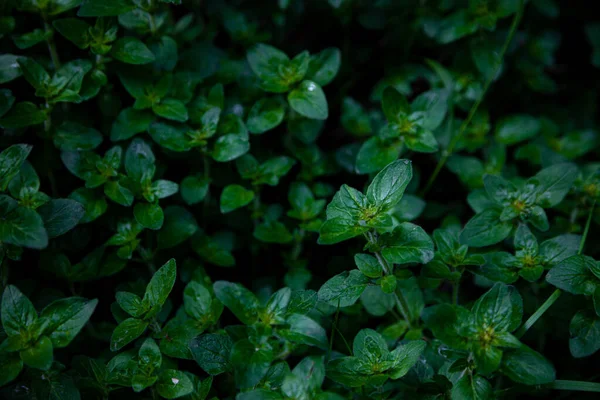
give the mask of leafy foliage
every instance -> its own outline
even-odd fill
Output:
[[[88,399],[283,400],[588,398],[573,391],[600,392],[597,356],[600,349],[600,267],[598,242],[600,179],[597,82],[600,65],[600,25],[587,5],[546,0],[392,1],[333,0],[219,1],[175,0],[7,0],[0,5],[0,399]]]

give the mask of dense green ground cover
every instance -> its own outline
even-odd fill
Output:
[[[600,73],[600,26],[586,2],[549,0],[246,0],[8,0],[0,3],[0,398],[45,400],[114,399],[259,400],[595,398],[600,391],[598,353],[600,346],[600,234],[600,170],[597,102]]]

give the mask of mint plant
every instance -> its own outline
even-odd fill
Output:
[[[600,218],[600,178],[597,91],[600,63],[600,26],[587,4],[552,0],[386,1],[333,0],[219,1],[173,0],[8,0],[0,3],[0,399],[52,400],[171,399],[196,400],[288,400],[594,398],[600,389],[597,359],[600,348],[600,264],[597,246]]]

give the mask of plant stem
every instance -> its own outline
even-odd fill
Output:
[[[332,327],[331,336],[329,346],[329,350],[328,357],[326,358],[330,359],[332,350],[333,348],[334,340],[336,332],[336,326],[338,321],[340,309],[339,305],[339,301],[338,300],[338,305]]]
[[[44,26],[46,33],[51,33],[46,41],[52,61],[54,67],[54,71],[56,71],[61,67],[60,61],[54,40],[52,34],[53,34],[53,30],[49,23],[48,23],[44,17]]]
[[[560,289],[556,289],[550,296],[522,326],[516,333],[515,336],[519,338],[523,336],[530,327],[534,325],[537,321],[554,303],[558,299],[562,293]],[[590,209],[586,223],[584,231],[580,244],[578,252],[579,256],[582,253],[584,248],[586,239],[588,235],[591,223],[591,221],[595,204],[594,200]]]
[[[594,200],[590,209],[586,223],[584,230],[584,231],[580,244],[578,252],[580,255],[583,251],[585,244],[589,231],[593,214],[593,212],[595,205],[596,201]]]
[[[207,150],[204,147],[201,152],[203,157],[203,175],[204,179],[208,182],[210,178],[210,162]],[[210,203],[210,186],[209,184],[207,192],[204,198],[203,205],[203,209],[204,221],[207,222],[208,210]]]
[[[544,303],[532,314],[515,334],[516,337],[519,338],[523,336],[530,327],[534,325],[537,321],[554,303],[558,299],[562,293],[560,289],[556,289]]]
[[[452,300],[454,305],[458,305],[458,298],[460,283],[460,281],[455,281],[457,282],[452,282]]]
[[[291,259],[296,261],[299,257],[302,251],[303,245],[303,241],[305,233],[304,229],[299,229],[298,234],[295,241],[294,246],[291,253]]]
[[[401,300],[396,289],[393,294],[395,299],[395,302],[404,320],[407,322],[409,329],[412,329],[411,319],[410,321],[409,315],[405,306],[406,301],[402,295],[404,303]],[[377,259],[383,270],[385,275],[389,275],[393,272],[391,268],[383,257],[380,252],[374,252],[374,254]],[[376,240],[371,232],[366,236],[370,242],[374,244]]]
[[[453,152],[454,148],[462,137],[471,121],[476,113],[499,70],[502,65],[503,59],[514,36],[517,28],[522,17],[524,9],[524,1],[521,0],[519,7],[514,18],[508,35],[502,48],[492,72],[487,78],[480,96],[471,108],[467,117],[463,122],[460,127],[457,135],[452,138],[447,148],[442,153],[442,157],[438,162],[434,170],[421,194],[424,195],[430,190],[437,176]]]
[[[577,381],[567,380],[555,380],[555,381],[545,386],[548,388],[558,390],[582,391],[591,392],[600,392],[600,383],[594,382]]]

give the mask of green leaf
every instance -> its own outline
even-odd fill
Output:
[[[493,395],[493,390],[491,384],[483,377],[479,375],[472,375],[466,372],[453,386],[450,395],[451,400],[483,400],[491,398]]]
[[[162,199],[173,195],[177,193],[179,189],[179,187],[177,183],[170,181],[161,179],[153,182],[150,187],[150,194],[144,197],[148,200]]]
[[[52,0],[48,6],[48,15],[57,15],[79,6],[82,0]]]
[[[289,231],[284,224],[278,221],[266,221],[256,226],[253,232],[253,236],[257,239],[263,242],[268,243],[288,243],[293,240],[293,236]]]
[[[152,106],[152,109],[155,114],[163,118],[179,122],[184,122],[188,120],[188,112],[186,108],[185,104],[180,101],[175,99],[168,98],[163,100],[158,104]]]
[[[175,283],[177,272],[175,259],[170,259],[154,274],[146,289],[143,301],[148,303],[152,306],[162,306],[167,299]]]
[[[0,195],[0,241],[9,244],[37,249],[45,248],[48,244],[48,235],[44,226],[44,222],[38,213],[31,209],[19,206],[12,198],[4,195]]]
[[[186,204],[191,205],[196,204],[202,201],[206,196],[209,189],[210,179],[202,178],[194,176],[186,176],[182,181],[180,185],[180,189],[181,195]]]
[[[407,279],[398,279],[397,282],[396,293],[401,300],[410,321],[418,321],[424,307],[424,299],[423,294],[416,277],[411,277]]]
[[[0,190],[4,191],[12,179],[18,174],[22,164],[23,164],[31,151],[32,146],[24,144],[16,144],[7,148],[0,153]]]
[[[184,372],[171,369],[161,371],[156,385],[156,389],[159,395],[166,399],[175,399],[189,394],[194,391],[194,387],[190,378]]]
[[[400,116],[404,114],[409,114],[411,110],[408,102],[406,98],[399,92],[393,87],[388,87],[384,89],[382,96],[382,108],[386,118],[390,122],[394,122],[398,121]]]
[[[154,61],[155,57],[145,44],[135,37],[126,37],[118,39],[112,46],[111,54],[114,58],[128,64],[147,64]],[[83,10],[85,6],[85,3],[79,11]]]
[[[368,254],[361,254],[359,253],[354,256],[355,263],[358,269],[366,276],[370,278],[378,278],[382,276],[383,270],[381,265],[376,258]]]
[[[21,128],[29,126],[41,124],[46,120],[46,113],[40,109],[34,104],[30,102],[20,102],[13,106],[0,120],[0,126],[4,128]]]
[[[281,400],[283,399],[282,395],[278,393],[271,390],[263,389],[257,389],[250,391],[237,394],[235,400]]]
[[[393,369],[389,373],[391,379],[398,379],[406,375],[409,371],[412,368],[416,365],[426,347],[426,343],[422,340],[414,340],[398,347],[390,353],[391,356],[395,362]]]
[[[396,160],[404,147],[404,143],[402,141],[394,140],[385,141],[376,135],[364,142],[359,151],[356,158],[356,171],[361,174],[365,174],[375,172],[380,170]]]
[[[143,334],[148,326],[148,322],[134,318],[128,318],[120,323],[113,332],[111,338],[110,351],[117,351],[133,341]]]
[[[335,276],[327,281],[318,291],[319,300],[327,303],[335,307],[347,307],[353,305],[360,297],[370,280],[358,270],[352,270],[349,272],[344,272]]]
[[[41,336],[32,346],[20,351],[20,357],[24,364],[35,369],[48,370],[52,366],[53,360],[53,348],[52,341],[46,336]]]
[[[5,289],[2,297],[1,312],[1,320],[4,331],[10,336],[20,335],[32,329],[38,318],[36,310],[30,300],[20,292],[18,288],[12,285],[8,285]]]
[[[183,296],[185,310],[187,314],[197,320],[202,320],[203,317],[211,312],[212,298],[208,289],[201,284],[195,281],[191,281],[186,287],[184,291],[184,298]]]
[[[13,40],[16,46],[20,49],[26,49],[46,40],[46,37],[49,36],[44,30],[38,28],[31,32],[14,36],[13,35]]]
[[[9,89],[0,89],[0,117],[1,117],[9,111],[13,105],[15,101],[15,98],[12,93]]]
[[[412,163],[408,160],[397,160],[387,166],[377,174],[369,186],[367,190],[366,196],[370,203],[378,207],[380,212],[384,212],[394,207],[401,199],[405,190],[412,178]]]
[[[494,208],[492,209],[487,209],[471,218],[465,226],[460,236],[461,242],[473,247],[482,247],[492,245],[500,242],[510,235],[513,229],[512,221],[500,221],[500,211]]]
[[[247,53],[247,60],[252,70],[261,80],[266,81],[271,80],[279,74],[279,66],[287,64],[289,61],[289,57],[281,51],[271,46],[265,44],[259,43],[250,48]]]
[[[171,71],[176,67],[178,60],[178,55],[177,42],[172,38],[168,36],[163,36],[158,40],[150,43],[150,49],[155,56],[156,59],[154,63],[154,67],[160,70]]]
[[[510,145],[518,143],[531,138],[537,135],[541,129],[541,124],[538,119],[530,115],[522,114],[516,114],[503,118],[497,125],[495,135],[497,141],[503,144]]]
[[[234,374],[236,386],[242,389],[248,389],[254,387],[261,381],[268,371],[273,358],[272,350],[267,348],[263,349],[258,347],[247,339],[243,339],[235,343],[231,352],[231,362],[234,367]]]
[[[250,144],[247,136],[238,134],[228,134],[218,138],[211,153],[214,160],[220,162],[227,162],[238,158],[249,151],[250,147]]]
[[[132,205],[134,200],[134,196],[132,192],[127,188],[121,185],[121,183],[117,181],[108,181],[104,186],[104,191],[105,195],[113,201],[123,206],[128,207]]]
[[[142,367],[146,368],[157,369],[161,366],[162,362],[162,356],[159,348],[155,341],[151,338],[147,338],[142,344],[140,348],[138,353],[139,359],[139,363]]]
[[[96,307],[98,299],[90,300],[78,297],[72,297],[68,298],[55,300],[42,310],[40,314],[40,318],[47,321],[47,325],[44,332],[51,340],[54,348],[62,348],[67,346],[81,330],[90,318]]]
[[[158,233],[158,237],[159,247],[164,249],[173,247],[183,242],[192,236],[198,229],[197,223],[193,215],[183,207],[177,206],[169,206],[164,211],[165,219],[162,227]]]
[[[577,176],[577,168],[574,164],[564,163],[545,168],[527,181],[535,185],[536,203],[545,208],[552,207],[561,202],[573,185]]]
[[[155,118],[153,114],[146,110],[137,110],[133,108],[124,108],[119,114],[112,126],[110,134],[110,139],[113,141],[119,141],[128,139],[139,133],[147,131],[151,124]]]
[[[473,306],[472,311],[474,315],[476,325],[479,327],[491,327],[494,331],[503,332],[513,332],[521,323],[523,311],[522,299],[515,287],[505,285],[497,282],[493,287],[477,300]]]
[[[334,79],[338,72],[342,63],[342,54],[340,50],[334,47],[330,47],[310,57],[310,62],[308,66],[308,70],[306,73],[306,77],[321,86],[327,85]]]
[[[320,234],[318,240],[318,244],[334,244],[361,235],[369,230],[369,228],[365,226],[358,226],[356,221],[341,217],[329,219],[320,227]]]
[[[254,198],[254,192],[246,189],[242,186],[234,184],[225,187],[221,195],[220,202],[220,207],[221,213],[225,214],[237,209],[245,206],[251,202]]]
[[[367,286],[361,295],[360,300],[366,311],[371,315],[380,317],[383,316],[395,307],[395,299],[392,294],[384,293],[380,286]]]
[[[417,150],[425,152],[432,152],[437,150],[437,142],[430,131],[436,130],[444,121],[448,110],[449,96],[448,91],[441,89],[434,89],[421,94],[414,99],[411,105],[411,109],[412,113],[421,116],[420,124],[425,132],[419,134],[421,143],[427,143],[428,150]]]
[[[283,337],[295,343],[313,346],[322,349],[326,349],[328,345],[326,331],[320,324],[307,316],[299,314],[293,314],[288,317],[286,323],[289,324],[289,329],[280,331]]]
[[[24,76],[28,83],[36,89],[43,97],[47,88],[50,84],[51,80],[50,76],[46,70],[42,66],[32,59],[23,57],[23,58],[18,59],[18,63]]]
[[[79,224],[90,223],[105,213],[108,207],[108,205],[104,197],[99,193],[93,190],[82,187],[82,188],[77,189],[69,195],[69,198],[77,202],[83,206],[85,210],[84,216],[79,220]]]
[[[307,80],[303,80],[297,88],[293,89],[288,95],[288,101],[292,109],[304,116],[312,119],[325,120],[328,116],[328,107],[325,95],[321,87],[314,82]]]
[[[594,275],[592,271],[596,268],[597,262],[590,257],[582,255],[574,255],[564,260],[550,270],[546,276],[547,281],[558,288],[570,293],[591,295],[595,290],[598,280]]]
[[[39,215],[40,215],[43,221],[45,229],[49,238],[54,238],[62,235],[74,228],[85,214],[85,208],[81,204],[74,200],[68,199],[53,199],[36,209]]]
[[[371,329],[362,329],[356,335],[353,342],[353,355],[368,365],[374,366],[378,363],[386,358],[390,352],[389,352],[387,344],[383,337],[377,332]]]
[[[212,239],[209,236],[199,232],[192,237],[192,247],[197,254],[204,260],[212,264],[224,267],[230,267],[235,265],[235,259],[231,253],[231,248],[228,248],[221,243]]]
[[[249,112],[246,124],[249,132],[256,134],[261,134],[275,128],[276,127],[281,124],[285,116],[285,110],[283,102],[278,98],[262,98],[253,105]]]
[[[134,317],[139,317],[145,313],[148,309],[149,304],[143,304],[141,298],[135,294],[127,292],[120,291],[116,293],[116,299],[119,306],[128,314]]]
[[[341,357],[343,358],[338,358],[331,361],[327,364],[327,377],[336,382],[349,387],[359,387],[365,385],[367,382],[368,375],[372,373],[371,369],[364,365],[362,361],[356,357]]]
[[[18,63],[19,56],[14,55],[10,54],[2,54],[0,57],[0,85],[11,81],[17,78],[22,75],[20,67]]]
[[[418,263],[425,264],[432,260],[434,255],[434,247],[433,242],[423,229],[418,226],[408,222],[404,222],[397,226],[392,233],[381,236],[381,243],[384,247],[381,253],[388,262],[395,264]]]
[[[257,321],[258,316],[259,304],[258,300],[253,293],[241,285],[225,281],[218,281],[214,283],[213,288],[216,296],[243,324],[250,325]]]
[[[80,19],[74,18],[63,18],[65,19],[54,20],[52,24],[57,31],[67,39],[81,49],[86,49],[90,44],[91,39],[88,32],[90,25]]]
[[[162,227],[164,220],[164,214],[162,208],[158,204],[142,203],[137,203],[134,208],[134,215],[137,222],[144,227],[148,229],[158,230]]]
[[[0,388],[18,377],[21,372],[23,368],[23,362],[17,353],[0,352]]]
[[[518,349],[506,351],[503,357],[501,368],[502,373],[515,382],[527,385],[541,385],[553,382],[556,378],[556,373],[552,364],[539,353],[522,344]]]
[[[190,347],[195,360],[206,373],[213,376],[223,373],[231,369],[230,358],[230,354],[233,344],[229,336],[225,334],[214,334],[210,333],[199,336],[191,342]]]
[[[570,330],[571,337],[569,340],[569,348],[573,357],[578,358],[587,357],[597,352],[600,348],[600,318],[590,310],[581,310],[574,315],[571,321],[569,330]]]

